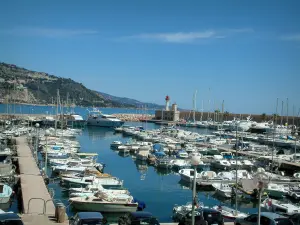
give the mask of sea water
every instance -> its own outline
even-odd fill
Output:
[[[154,167],[150,166],[145,163],[141,164],[136,161],[134,156],[129,154],[125,155],[121,155],[117,151],[110,149],[110,144],[114,141],[118,140],[124,142],[128,141],[129,137],[125,137],[121,134],[116,134],[113,129],[109,128],[93,127],[87,127],[83,129],[82,134],[77,137],[81,145],[80,152],[95,152],[99,154],[97,161],[106,164],[104,171],[124,181],[124,185],[136,199],[146,202],[146,211],[150,212],[159,219],[160,222],[168,222],[172,221],[172,210],[175,204],[181,205],[192,201],[192,192],[189,184],[184,183],[180,181],[180,177],[174,170],[158,170]],[[74,214],[72,207],[68,201],[68,191],[59,185],[59,179],[51,179],[48,186],[50,191],[55,194],[53,197],[55,202],[63,202],[67,207],[67,212],[70,217]],[[214,195],[214,191],[206,191],[197,189],[198,200],[206,206],[212,206],[222,204],[235,208],[235,204],[230,200],[225,200],[219,199]],[[16,105],[16,112],[22,113],[51,114],[52,107],[46,106],[38,106]],[[257,203],[240,201],[238,203],[238,209],[244,212],[257,212]],[[105,113],[138,113],[138,111],[130,109],[107,109],[100,109]],[[150,123],[126,123],[127,125],[138,126],[143,126],[148,129],[156,129],[160,126]],[[191,128],[183,128],[200,133],[209,133],[210,131],[205,129]],[[75,108],[75,112],[84,116],[87,112],[87,108]],[[111,221],[116,221],[119,215],[109,215]],[[0,105],[0,112],[5,113],[6,105]],[[11,210],[17,210],[13,203]]]

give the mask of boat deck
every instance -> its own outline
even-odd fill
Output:
[[[54,216],[55,212],[55,207],[47,188],[44,182],[44,180],[36,163],[25,137],[16,137],[17,146],[17,150],[20,173],[20,180],[21,184],[23,209],[23,213],[28,214],[45,214],[49,215]]]

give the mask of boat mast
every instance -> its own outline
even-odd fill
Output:
[[[222,124],[224,120],[224,99],[222,102],[222,122],[221,120]]]
[[[238,125],[236,122],[236,156],[235,154],[236,162],[236,172],[235,170],[236,174],[235,187],[235,215],[237,215],[237,189],[238,179],[237,164],[238,147]]]
[[[211,111],[210,104],[210,87],[209,89],[209,95],[208,93],[209,98],[208,102],[209,106],[208,109],[207,120],[211,119],[210,118],[210,109]]]
[[[197,90],[196,90],[193,97],[193,120],[194,124],[196,120],[195,118],[196,104],[196,100]]]
[[[283,111],[284,105],[284,101],[282,101],[281,116],[280,114],[281,120],[281,127],[283,124]]]
[[[57,98],[56,109],[55,124],[55,137],[57,133],[57,122],[58,112],[59,98],[59,89],[57,89]]]
[[[201,116],[200,121],[202,121],[203,115],[203,109],[204,111],[203,106],[203,101],[202,99],[202,103]]]
[[[287,99],[287,109],[286,122],[287,127],[288,125],[288,97]]]
[[[273,162],[274,158],[275,142],[275,131],[277,123],[277,117],[278,103],[278,99],[277,97],[276,106],[276,110],[275,117],[273,119],[273,142],[272,153],[271,168],[270,172],[274,171],[273,170]]]
[[[294,116],[295,112],[295,106],[293,104],[293,121],[292,119],[293,123],[293,129],[294,129],[295,115]]]

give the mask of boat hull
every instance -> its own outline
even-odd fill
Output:
[[[124,123],[124,121],[117,121],[101,120],[96,120],[88,119],[87,124],[87,126],[91,126],[104,127],[121,127]]]
[[[127,203],[122,204],[118,203],[104,203],[98,202],[92,203],[88,202],[72,201],[72,207],[79,211],[84,211],[103,212],[123,212],[121,213],[128,212],[136,212],[137,210],[138,204],[134,203]]]

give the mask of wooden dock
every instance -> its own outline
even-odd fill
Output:
[[[20,178],[22,194],[22,199],[24,218],[27,218],[27,224],[36,224],[29,218],[36,219],[38,215],[43,215],[43,218],[54,217],[55,213],[55,207],[42,176],[33,156],[25,137],[16,137],[17,146],[17,150],[20,173]]]

